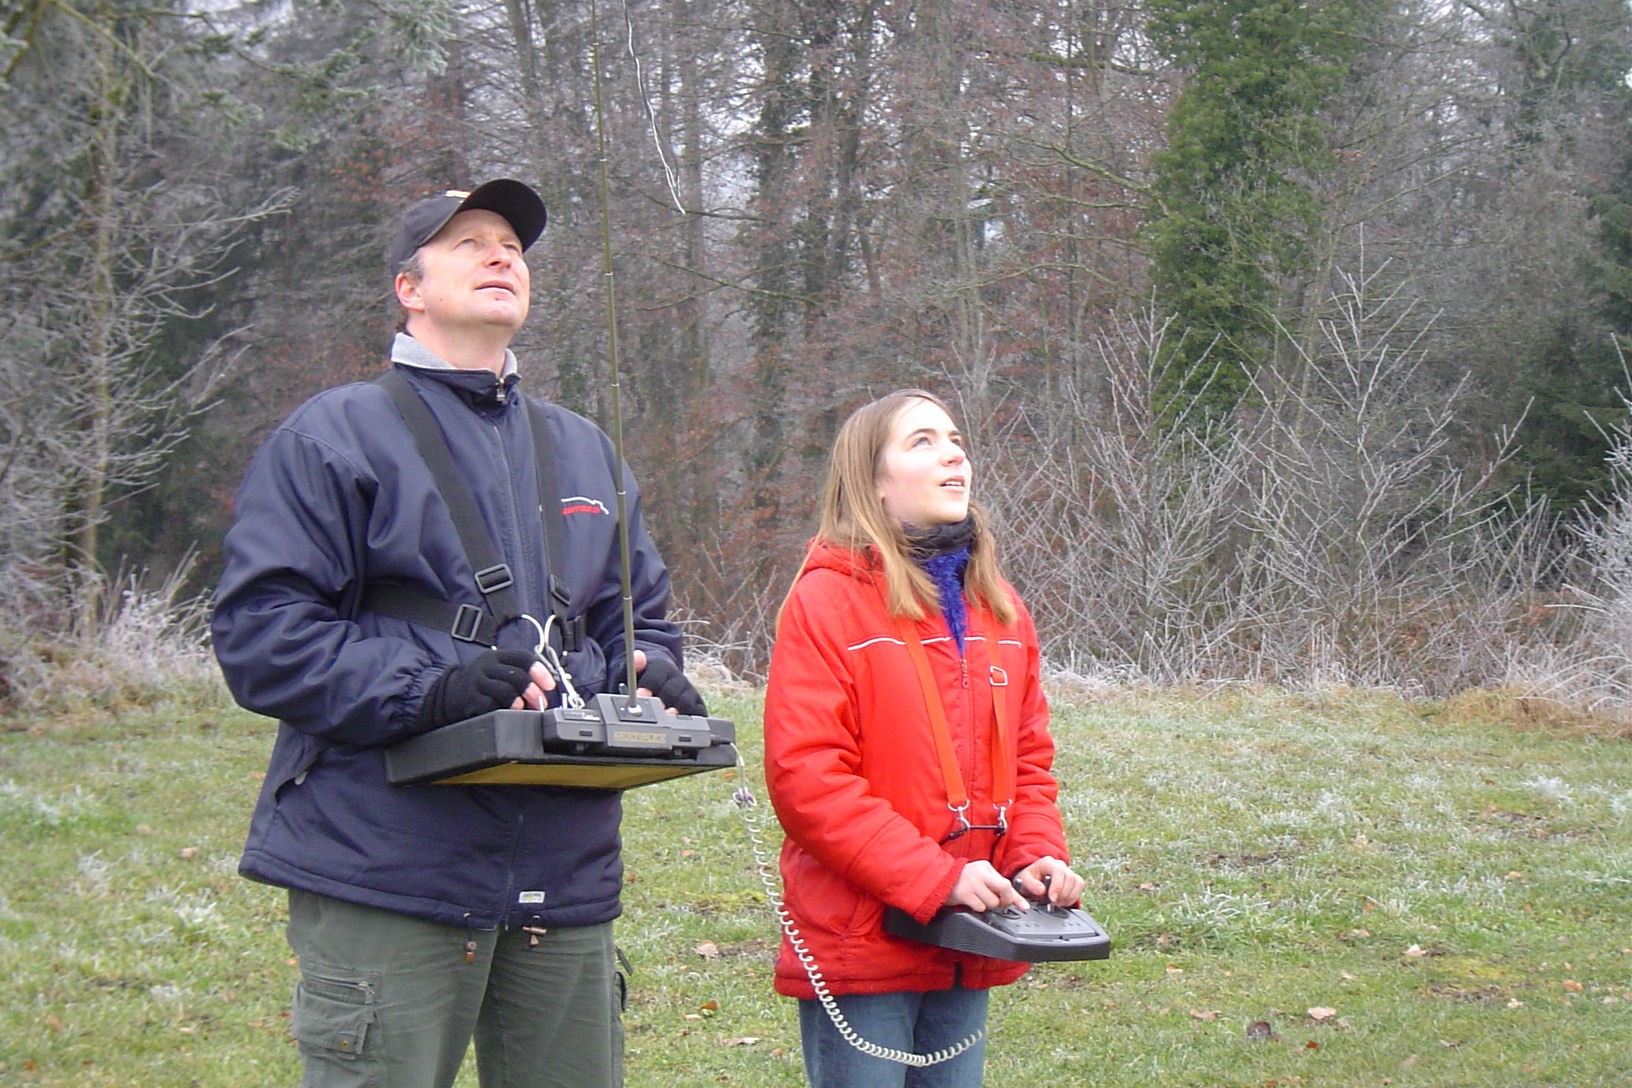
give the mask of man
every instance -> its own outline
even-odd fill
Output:
[[[636,647],[624,645],[612,445],[587,419],[521,395],[510,341],[528,316],[530,279],[523,255],[545,228],[546,208],[531,187],[504,179],[419,201],[406,211],[387,257],[404,322],[390,349],[398,390],[418,399],[434,418],[475,515],[457,520],[405,415],[381,381],[342,386],[321,393],[296,410],[257,451],[239,492],[212,622],[215,651],[236,700],[281,722],[239,869],[248,877],[288,888],[288,936],[301,968],[291,1016],[306,1085],[450,1086],[473,1038],[483,1088],[592,1087],[621,1084],[621,998],[611,934],[622,884],[615,791],[512,785],[389,786],[383,749],[414,734],[495,709],[544,707],[559,683],[534,651],[545,628],[579,692],[614,690],[632,652],[642,691],[685,713],[707,713],[681,669],[680,635],[667,619],[668,573],[642,525],[634,482],[619,465],[627,496]],[[541,407],[560,493],[540,498],[541,466],[529,421]],[[480,567],[466,551],[484,533],[500,562]],[[552,555],[550,516],[562,542]]]

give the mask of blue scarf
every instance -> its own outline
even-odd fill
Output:
[[[974,527],[972,517],[954,525],[940,526],[929,532],[908,528],[907,534],[912,556],[929,577],[936,588],[942,613],[961,654],[964,650],[967,625],[967,608],[963,593],[963,576],[969,560]]]
[[[922,562],[922,566],[936,587],[943,615],[961,653],[964,649],[967,620],[967,608],[963,593],[963,574],[969,559],[969,549],[965,547],[952,553],[933,556]]]

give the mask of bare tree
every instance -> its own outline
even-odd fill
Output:
[[[1555,626],[1528,624],[1542,587],[1556,575],[1551,522],[1544,505],[1529,504],[1490,485],[1509,447],[1501,440],[1485,463],[1468,467],[1456,451],[1456,391],[1444,395],[1420,379],[1422,352],[1394,335],[1408,324],[1395,296],[1371,297],[1372,282],[1357,276],[1331,305],[1343,320],[1325,323],[1326,348],[1318,359],[1296,368],[1261,367],[1252,386],[1254,408],[1204,427],[1172,426],[1160,409],[1167,328],[1153,313],[1100,340],[1106,383],[1092,425],[1079,441],[1047,443],[1020,423],[1000,443],[1025,452],[1001,459],[997,488],[1008,542],[1007,563],[1037,612],[1051,662],[1081,672],[1131,676],[1162,684],[1238,678],[1303,686],[1339,683],[1440,694],[1500,678],[1525,640],[1549,638]]]
[[[983,489],[1002,520],[1005,564],[1036,614],[1047,657],[1054,666],[1086,674],[1112,674],[1167,684],[1218,674],[1244,621],[1230,543],[1244,458],[1239,443],[1221,430],[1166,427],[1159,395],[1162,370],[1172,356],[1166,345],[1169,325],[1149,310],[1099,335],[1095,347],[1099,373],[1091,391],[1066,378],[1056,389],[1064,413],[1077,412],[1084,421],[1077,434],[1056,429],[1049,408],[1016,420],[1010,432],[982,439],[976,456],[988,449],[1018,450],[991,467],[997,480]]]
[[[1632,396],[1623,388],[1621,398],[1625,414],[1609,427],[1610,449],[1608,464],[1613,485],[1605,497],[1571,524],[1580,549],[1580,564],[1565,588],[1562,604],[1585,617],[1579,636],[1571,640],[1563,653],[1527,662],[1529,687],[1545,695],[1624,716],[1632,711]],[[1620,354],[1628,385],[1632,389],[1632,371],[1625,370],[1625,355]]]
[[[230,336],[191,346],[186,359],[167,358],[159,346],[180,327],[210,309],[209,293],[228,276],[223,261],[243,225],[271,214],[280,198],[264,192],[256,203],[229,211],[198,172],[165,177],[166,143],[185,137],[189,89],[201,73],[169,71],[171,53],[185,53],[186,29],[160,11],[131,12],[100,5],[70,16],[62,12],[31,25],[27,49],[15,56],[0,106],[17,141],[0,160],[0,169],[15,188],[3,206],[8,244],[0,252],[0,290],[12,331],[0,353],[6,375],[0,460],[10,496],[0,593],[13,608],[32,601],[47,626],[87,633],[96,626],[102,583],[99,537],[109,497],[138,489],[151,481],[193,416],[204,407],[232,349]],[[68,55],[82,78],[69,86],[54,77]]]
[[[1324,351],[1298,368],[1267,367],[1254,378],[1254,399],[1264,407],[1250,427],[1250,463],[1242,521],[1248,563],[1267,574],[1257,582],[1257,648],[1265,673],[1283,678],[1316,671],[1340,682],[1444,692],[1497,675],[1506,648],[1502,636],[1539,584],[1550,550],[1544,510],[1515,507],[1497,483],[1497,470],[1512,453],[1511,430],[1497,437],[1485,461],[1468,465],[1458,452],[1460,386],[1444,390],[1423,378],[1424,356],[1398,297],[1376,291],[1383,271],[1339,276],[1345,287],[1330,303],[1337,317],[1323,323]]]

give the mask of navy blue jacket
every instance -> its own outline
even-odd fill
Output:
[[[382,581],[414,586],[458,603],[483,603],[454,526],[407,428],[382,387],[362,382],[327,390],[299,407],[258,450],[239,490],[212,621],[214,649],[234,697],[243,707],[279,720],[277,737],[239,868],[247,877],[446,923],[477,927],[596,924],[619,914],[621,801],[617,792],[535,786],[389,786],[382,747],[412,735],[427,686],[448,666],[482,651],[439,631],[358,609],[364,586]],[[548,617],[542,523],[525,405],[512,375],[502,383],[489,372],[422,369],[399,364],[441,425],[493,540],[515,576],[521,608],[541,620]],[[612,445],[595,424],[558,406],[544,404],[556,449],[566,534],[563,578],[586,621],[589,645],[566,661],[583,694],[615,688],[625,671]],[[668,573],[641,523],[637,488],[624,469],[638,648],[682,665],[679,632],[666,618]],[[536,632],[519,620],[499,631],[499,646],[533,647]]]

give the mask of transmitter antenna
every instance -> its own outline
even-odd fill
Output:
[[[633,702],[637,688],[629,522],[626,497],[621,398],[619,346],[616,319],[614,264],[611,243],[609,188],[600,55],[596,0],[589,0],[589,24],[594,95],[605,307],[608,338],[612,424],[612,439],[616,461],[615,502],[618,529],[621,602],[625,647],[625,696]]]

